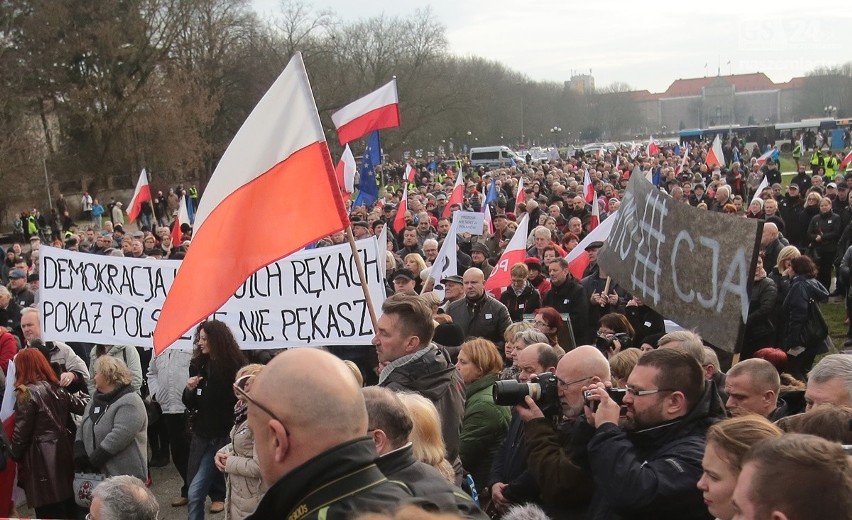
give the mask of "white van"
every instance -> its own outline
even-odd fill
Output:
[[[473,167],[477,167],[481,166],[492,167],[510,166],[514,163],[519,164],[523,164],[525,160],[506,146],[490,146],[486,147],[471,148],[470,153],[470,162]]]

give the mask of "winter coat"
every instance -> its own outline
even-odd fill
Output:
[[[465,399],[464,384],[458,372],[450,361],[448,353],[430,344],[426,354],[395,368],[386,375],[383,371],[379,385],[397,392],[401,391],[416,392],[434,403],[441,419],[441,427],[448,458],[451,463],[459,456],[460,435],[464,413]]]
[[[811,219],[808,229],[808,237],[812,246],[818,255],[822,257],[829,256],[833,262],[838,246],[838,242],[842,232],[840,220],[839,216],[834,213],[831,212],[827,213],[820,213]],[[817,242],[817,236],[822,237]]]
[[[256,520],[263,520],[275,518],[296,518],[300,520],[339,519],[355,518],[361,513],[394,510],[400,503],[411,499],[411,495],[402,485],[389,481],[374,464],[376,456],[375,447],[371,439],[364,437],[334,447],[316,456],[289,472],[276,482],[262,498],[256,510],[249,518]]]
[[[511,285],[501,294],[500,300],[508,309],[510,317],[513,322],[522,322],[524,314],[531,314],[536,310],[541,307],[541,298],[537,290],[527,281],[525,286],[518,296]]]
[[[87,456],[92,467],[106,476],[131,475],[143,480],[147,479],[147,434],[148,418],[142,398],[128,385],[124,385],[107,394],[96,391],[87,406],[75,441],[75,457]]]
[[[594,334],[589,319],[589,311],[590,303],[581,284],[575,278],[568,278],[560,285],[553,284],[550,290],[543,299],[542,305],[553,307],[559,312],[569,314],[574,337],[575,345],[591,344]]]
[[[232,414],[224,411],[232,411],[236,403],[236,397],[232,387],[236,374],[236,368],[232,373],[221,375],[211,372],[203,358],[196,358],[190,362],[189,377],[202,376],[203,378],[194,391],[185,387],[186,381],[184,381],[182,399],[183,403],[188,409],[193,410],[192,429],[193,434],[208,439],[223,438],[227,437],[233,424]]]
[[[526,502],[534,502],[539,500],[539,487],[527,468],[527,449],[524,441],[525,433],[525,423],[518,414],[513,412],[506,437],[495,455],[487,484],[490,487],[499,482],[507,484],[503,492],[505,498],[514,504],[522,504]]]
[[[30,507],[40,507],[69,499],[74,495],[72,486],[74,474],[73,451],[74,436],[68,427],[71,413],[80,414],[85,408],[85,400],[71,395],[56,385],[44,381],[17,387],[15,391],[16,397],[14,430],[10,444],[12,458],[18,462],[18,483],[25,491]]]
[[[782,305],[785,318],[784,323],[784,332],[780,339],[780,347],[785,351],[797,346],[803,346],[807,349],[818,348],[818,352],[822,352],[825,346],[823,342],[816,345],[810,345],[804,344],[803,333],[803,328],[808,319],[808,308],[809,300],[813,299],[818,303],[827,300],[829,292],[818,280],[801,275],[797,275],[792,280],[789,291]]]
[[[773,345],[776,336],[775,327],[775,319],[777,295],[777,289],[774,281],[769,276],[753,283],[749,299],[749,308],[746,322],[743,345],[743,350],[753,352],[760,348]]]
[[[466,396],[465,409],[460,440],[460,455],[464,468],[471,474],[478,489],[486,487],[488,477],[492,462],[500,445],[504,439],[507,433],[510,416],[508,407],[495,405],[492,393],[492,387],[497,380],[497,374],[487,374],[466,386]]]
[[[256,508],[266,488],[263,484],[254,446],[254,438],[246,419],[232,427],[230,436],[231,442],[218,451],[229,454],[225,466],[225,472],[227,479],[227,504],[226,519],[241,520],[249,516]]]
[[[376,461],[376,465],[389,480],[403,484],[414,497],[428,500],[435,504],[440,512],[456,513],[466,518],[488,519],[464,491],[448,482],[437,469],[415,458],[412,444],[409,443],[402,447],[380,456]]]
[[[78,391],[86,391],[88,379],[88,368],[84,360],[74,352],[72,348],[66,344],[61,342],[45,342],[45,347],[48,351],[50,355],[50,363],[58,377],[61,373],[70,372],[75,375],[75,381],[67,387],[67,391],[74,393]]]
[[[508,309],[488,293],[484,293],[478,300],[471,300],[466,297],[449,304],[446,311],[453,319],[453,323],[458,324],[464,332],[466,340],[472,337],[481,337],[489,340],[502,347],[504,341],[504,332],[512,322]]]
[[[675,520],[712,520],[703,501],[702,494],[696,485],[702,474],[702,460],[705,448],[706,430],[711,424],[725,415],[715,384],[710,383],[705,385],[703,397],[686,416],[641,431],[627,432],[614,424],[608,423],[597,428],[587,446],[589,462],[595,485],[595,491],[588,516],[589,520]]]
[[[130,385],[135,392],[140,393],[143,379],[139,354],[135,347],[119,345],[110,346],[108,351],[104,354],[121,360],[126,364],[132,375],[132,381]],[[90,358],[88,388],[89,395],[94,395],[95,391],[95,384],[94,379],[96,364],[98,358],[97,351],[97,346],[90,350]]]
[[[159,404],[164,414],[183,414],[186,408],[182,400],[183,391],[189,376],[189,368],[192,355],[191,351],[171,348],[152,359],[149,365],[147,377],[149,391],[154,400]]]

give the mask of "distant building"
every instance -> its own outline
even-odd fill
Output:
[[[665,127],[670,133],[685,128],[705,128],[718,125],[749,125],[792,121],[796,94],[802,89],[804,78],[794,78],[786,83],[775,83],[763,73],[732,75],[675,80],[663,93],[652,93],[647,90],[633,91],[628,94],[637,102],[640,113],[651,131],[659,130]]]
[[[590,74],[574,74],[568,82],[566,82],[569,89],[581,95],[589,95],[594,94],[595,88],[594,77]]]

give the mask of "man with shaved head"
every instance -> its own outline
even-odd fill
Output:
[[[453,318],[453,322],[461,327],[466,339],[474,337],[480,337],[490,340],[499,346],[503,344],[505,330],[512,322],[508,309],[505,305],[486,292],[484,288],[485,276],[481,269],[473,267],[464,272],[463,279],[465,297],[448,305],[446,313]]]
[[[242,394],[248,402],[248,424],[254,435],[257,458],[264,483],[270,487],[249,519],[283,518],[297,519],[348,518],[356,513],[390,510],[411,495],[401,486],[389,481],[374,464],[376,454],[373,441],[367,436],[368,419],[364,398],[351,372],[341,360],[330,354],[319,350],[304,348],[285,351],[274,358],[256,378],[249,394]]]
[[[546,509],[568,512],[582,518],[592,498],[594,488],[591,474],[586,467],[577,460],[577,447],[585,445],[594,433],[594,429],[586,423],[583,413],[584,399],[582,390],[584,386],[610,381],[610,363],[596,347],[584,345],[567,352],[559,361],[556,369],[558,397],[566,420],[561,431],[554,430],[552,422],[547,419],[533,400],[528,397],[524,403],[515,408],[525,422],[524,442],[528,450],[528,470],[541,489],[541,495]]]

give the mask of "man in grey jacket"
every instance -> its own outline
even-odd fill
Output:
[[[465,340],[474,337],[480,337],[490,340],[499,346],[502,345],[505,330],[513,322],[506,306],[485,292],[484,286],[485,276],[479,268],[470,268],[464,273],[463,278],[465,297],[448,305],[446,312],[453,318],[453,322],[461,327],[465,335]]]

